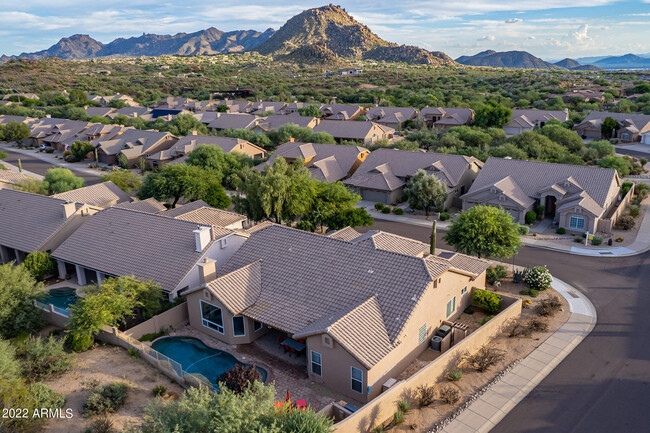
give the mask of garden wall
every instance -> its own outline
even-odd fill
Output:
[[[522,303],[520,299],[503,295],[502,294],[504,309],[488,322],[462,340],[414,375],[408,379],[398,383],[368,403],[348,417],[334,425],[335,433],[351,433],[368,432],[375,427],[380,425],[393,416],[398,401],[411,395],[419,385],[432,385],[450,369],[456,366],[465,352],[473,353],[496,336],[504,332],[511,320],[519,317],[521,313]],[[328,406],[320,412],[324,413],[332,412],[333,408]]]
[[[175,328],[177,328],[187,323],[189,318],[188,313],[187,302],[185,302],[155,316],[150,319],[135,326],[125,331],[126,334],[135,339],[138,339],[145,334],[160,333],[163,327],[168,326]]]
[[[607,218],[603,218],[598,221],[597,232],[604,231],[602,232],[611,233],[619,217],[623,214],[630,203],[633,199],[635,188],[635,184],[633,184],[627,194],[615,208]]]

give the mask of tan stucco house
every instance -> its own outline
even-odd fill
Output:
[[[429,107],[426,107],[421,110],[419,115],[421,119],[428,127],[443,131],[455,127],[466,125],[471,125],[474,121],[475,113],[472,109],[466,108]]]
[[[585,119],[580,124],[576,125],[573,129],[584,138],[596,139],[597,140],[604,138],[601,128],[603,123],[608,117],[614,119],[618,124],[614,136],[623,142],[638,142],[643,140],[643,136],[650,131],[650,115],[646,115],[637,113],[616,113],[591,111]]]
[[[519,134],[525,131],[531,131],[536,127],[542,127],[549,121],[554,119],[559,121],[564,122],[569,120],[569,115],[568,108],[562,111],[552,110],[513,109],[513,113],[509,122],[502,127],[507,136],[511,136]]]
[[[129,167],[134,167],[137,162],[140,158],[145,158],[160,151],[169,149],[178,139],[169,133],[149,130],[127,129],[120,134],[109,139],[102,137],[93,141],[94,148],[96,148],[99,162],[104,164],[113,165],[118,162],[118,155],[122,154],[126,157]]]
[[[132,198],[111,181],[104,182],[53,195],[52,197],[72,202],[86,204],[98,210],[118,204],[131,202]]]
[[[336,120],[321,120],[313,129],[314,132],[324,132],[332,135],[337,142],[348,141],[355,141],[363,145],[371,145],[380,140],[389,140],[393,138],[395,130],[386,126],[377,123],[357,121],[343,122]]]

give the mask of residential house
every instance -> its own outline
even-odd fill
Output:
[[[207,125],[208,128],[217,131],[231,129],[252,129],[258,122],[259,118],[251,114],[235,113],[221,113],[218,117]]]
[[[0,193],[0,218],[2,228],[0,232],[0,262],[5,263],[15,261],[20,264],[28,254],[34,251],[50,252],[55,249],[83,223],[95,211],[86,205],[56,198],[9,189],[1,188]]]
[[[0,115],[0,125],[5,125],[10,122],[14,121],[15,122],[24,123],[28,124],[28,125],[37,120],[38,119],[24,116]]]
[[[196,111],[191,114],[198,120],[206,126],[213,121],[221,114],[215,111]]]
[[[133,167],[139,158],[145,158],[152,154],[169,149],[178,139],[167,132],[160,132],[147,130],[131,129],[127,129],[119,135],[109,139],[100,138],[93,143],[97,151],[99,162],[104,164],[113,165],[118,162],[118,155],[123,154],[127,159],[129,167]]]
[[[572,103],[575,99],[583,102],[591,102],[596,101],[601,102],[605,101],[604,92],[600,92],[594,91],[590,89],[573,89],[563,94],[549,94],[547,100],[553,99],[556,97],[560,97],[564,103]]]
[[[503,128],[507,136],[517,135],[525,131],[531,131],[537,127],[541,128],[550,120],[554,119],[559,121],[564,122],[569,120],[569,115],[568,108],[562,111],[544,110],[514,109],[510,122],[503,126]]]
[[[380,107],[376,106],[369,109],[366,115],[366,120],[374,122],[396,130],[402,128],[406,121],[412,121],[417,119],[418,113],[416,109],[408,107]]]
[[[96,184],[57,194],[53,195],[52,197],[71,202],[81,203],[100,210],[104,208],[122,203],[126,203],[131,202],[132,198],[111,181],[107,181]]]
[[[91,124],[87,122],[63,119],[59,119],[60,123],[55,124],[49,131],[49,134],[41,139],[41,144],[49,145],[51,147],[56,150],[61,151],[67,150],[72,144],[80,138],[80,133],[89,127]]]
[[[293,124],[300,127],[313,129],[321,120],[314,117],[295,115],[270,115],[266,117],[259,118],[255,126],[249,129],[259,132],[277,131],[282,126],[288,124]]]
[[[183,110],[190,106],[197,101],[189,98],[179,97],[167,97],[150,106],[154,109],[170,109]]]
[[[172,146],[168,149],[149,155],[147,160],[152,168],[158,168],[172,161],[179,162],[185,161],[187,155],[198,146],[203,145],[212,145],[220,147],[224,153],[238,152],[247,155],[252,158],[256,158],[260,159],[266,157],[267,152],[262,148],[251,143],[246,140],[235,138],[190,134],[181,138]]]
[[[140,200],[136,199],[130,202],[122,202],[114,206],[120,208],[147,213],[156,214],[166,211],[167,209],[164,204],[163,204],[152,197],[144,200]]]
[[[444,256],[422,255],[422,243],[392,235],[379,233],[351,236],[351,240],[319,235],[280,225],[267,225],[250,233],[250,237],[222,267],[209,262],[200,264],[200,286],[183,292],[187,297],[190,326],[228,344],[247,345],[271,331],[304,342],[308,376],[310,380],[357,401],[366,402],[380,394],[387,380],[398,375],[428,347],[430,339],[444,321],[454,321],[471,302],[472,289],[485,287],[485,272],[489,262],[452,252]]]
[[[341,120],[345,121],[349,120],[353,120],[367,112],[367,109],[363,107],[354,105],[327,104],[320,107],[324,119],[333,120]]]
[[[253,103],[251,101],[243,100],[239,100],[225,99],[218,102],[217,106],[222,105],[228,107],[228,113],[246,113],[246,109]]]
[[[118,100],[123,102],[129,106],[134,107],[140,106],[131,96],[125,95],[117,94],[106,96],[102,96],[87,94],[88,100],[97,102],[104,107],[108,106],[112,100]]]
[[[650,131],[650,115],[635,113],[618,113],[591,111],[584,120],[573,128],[573,129],[584,138],[587,138],[599,140],[605,137],[602,133],[602,125],[606,118],[611,118],[617,122],[618,126],[615,130],[615,137],[624,142],[630,142],[641,141],[644,133]]]
[[[342,180],[351,176],[367,157],[370,153],[366,148],[358,146],[346,146],[315,143],[307,143],[291,141],[278,146],[267,161],[257,166],[256,169],[262,170],[267,166],[272,166],[276,158],[283,157],[288,163],[292,163],[298,158],[303,159],[313,178],[323,181],[334,182]]]
[[[370,154],[351,177],[342,182],[362,196],[363,200],[388,204],[398,203],[404,197],[404,188],[409,180],[418,170],[423,169],[430,175],[434,175],[446,186],[448,195],[443,207],[461,207],[460,196],[468,191],[482,166],[482,162],[476,158],[459,155],[417,152],[380,148]]]
[[[322,105],[318,103],[306,103],[294,101],[294,102],[288,104],[281,110],[276,114],[283,114],[287,115],[294,114],[299,114],[299,110],[308,106],[315,106],[319,107]]]
[[[110,114],[116,113],[117,111],[116,109],[109,107],[86,107],[84,111],[85,111],[88,116],[92,117],[96,116],[101,117],[106,117],[108,118]]]
[[[259,101],[257,102],[253,102],[246,107],[244,111],[250,114],[262,115],[269,112],[274,113],[279,113],[288,105],[284,102],[273,102]]]
[[[149,113],[149,109],[144,107],[123,107],[114,112],[109,113],[107,116],[110,119],[114,119],[118,116],[125,116],[129,118],[140,117],[148,113]]]
[[[440,130],[447,130],[453,127],[468,125],[470,125],[474,122],[475,112],[470,108],[424,107],[420,112],[419,116],[429,128],[434,128]]]
[[[180,220],[159,215],[116,207],[111,207],[94,214],[57,248],[53,251],[52,256],[67,273],[75,276],[79,285],[100,282],[105,278],[132,275],[141,280],[152,280],[160,284],[163,290],[171,299],[175,298],[180,290],[199,285],[197,266],[206,259],[215,260],[218,265],[225,263],[244,241],[248,235],[242,232]]]
[[[372,122],[364,122],[358,121],[348,122],[344,122],[332,120],[322,120],[313,128],[314,132],[324,132],[333,136],[338,142],[347,141],[355,141],[364,145],[371,145],[380,140],[391,140],[396,132],[391,128]]]
[[[525,224],[525,213],[531,211],[536,211],[539,205],[544,206],[545,217],[551,218],[557,226],[580,232],[588,231],[592,233],[599,230],[599,220],[610,216],[611,211],[616,205],[620,194],[621,182],[615,169],[596,167],[489,157],[466,195],[461,196],[464,211],[476,205],[488,205],[501,207],[512,215],[515,222]]]
[[[194,222],[201,225],[221,227],[231,229],[243,229],[246,224],[247,216],[211,207],[202,200],[197,200],[166,211],[160,215],[181,220]]]
[[[17,97],[29,99],[40,100],[39,96],[37,94],[31,93],[9,93],[4,95],[2,99],[3,101],[7,101],[11,99],[13,97]]]
[[[31,179],[35,177],[29,176],[22,172],[16,172],[3,169],[0,169],[0,189],[3,188],[15,189],[23,182],[29,181]]]
[[[358,75],[362,73],[363,72],[361,68],[344,68],[339,71],[339,75],[343,76],[352,75]]]

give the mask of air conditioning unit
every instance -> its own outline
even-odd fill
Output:
[[[389,378],[382,386],[382,392],[384,392],[391,388],[392,387],[397,383],[397,380],[394,378]]]

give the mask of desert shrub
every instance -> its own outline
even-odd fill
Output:
[[[635,194],[639,197],[643,199],[647,197],[650,191],[650,185],[643,183],[638,183],[635,187]]]
[[[486,279],[488,283],[493,284],[497,281],[504,279],[507,275],[507,269],[502,265],[498,265],[487,268],[486,273]]]
[[[548,330],[549,326],[547,322],[539,318],[533,317],[527,322],[526,327],[532,331],[533,332],[544,332]]]
[[[459,390],[450,386],[446,386],[441,389],[439,393],[440,395],[440,399],[444,402],[448,404],[454,404],[460,400],[460,394]]]
[[[219,376],[218,382],[236,393],[240,393],[251,384],[256,381],[262,381],[262,377],[258,370],[252,365],[245,366],[241,364],[235,364],[234,367],[228,370]]]
[[[483,309],[489,313],[496,313],[500,311],[502,304],[502,299],[501,295],[491,292],[487,290],[478,289],[473,291],[472,299],[473,303]]]
[[[538,296],[539,292],[539,290],[533,289],[532,288],[527,290],[527,294],[531,297],[536,298]]]
[[[527,211],[525,215],[525,223],[527,224],[531,224],[536,221],[537,217],[537,213],[533,211]]]
[[[464,358],[469,366],[480,372],[488,371],[488,369],[504,359],[505,355],[502,351],[492,346],[484,345],[475,354],[466,354]]]
[[[538,304],[536,308],[536,312],[541,316],[548,317],[552,317],[562,308],[562,304],[557,296],[553,296],[543,300]]]
[[[592,240],[592,245],[597,246],[597,245],[601,245],[603,242],[603,238],[600,236],[594,236]]]
[[[531,337],[533,331],[524,324],[523,324],[521,320],[517,320],[508,334],[510,338],[527,337]]]
[[[91,391],[95,390],[101,384],[101,380],[100,379],[95,377],[92,377],[81,381],[82,389],[86,390]]]
[[[397,410],[394,414],[393,420],[393,424],[396,426],[401,425],[404,421],[404,412],[400,411],[402,410]]]
[[[486,317],[479,322],[478,322],[480,326],[482,326],[492,319],[494,316],[495,315],[490,315]]]
[[[531,288],[540,291],[545,290],[551,287],[552,277],[545,265],[541,266],[537,266],[530,269],[526,274],[524,278],[524,282]]]
[[[625,197],[630,190],[633,184],[632,182],[623,182],[621,188],[621,196],[624,197]]]
[[[575,239],[574,237],[574,242],[577,243],[582,243],[583,241],[583,239],[576,237]]]
[[[137,349],[129,348],[128,350],[127,348],[127,353],[131,356],[135,358],[139,358],[140,356],[140,354]]]
[[[73,356],[65,352],[63,346],[65,342],[54,337],[43,338],[39,337],[29,337],[24,343],[20,345],[18,352],[23,368],[24,374],[29,377],[37,380],[49,377],[53,374],[65,371],[72,367]]]
[[[199,388],[203,386],[211,387],[211,382],[204,376],[198,373],[187,373],[183,378],[186,384],[187,385],[195,388]]]
[[[393,213],[396,215],[402,215],[404,214],[404,210],[402,208],[396,207],[393,209]]]
[[[39,382],[36,382],[29,386],[28,391],[36,405],[37,408],[51,408],[55,409],[62,408],[65,402],[65,397],[61,394],[57,393],[47,386]]]
[[[88,417],[96,415],[100,415],[110,413],[114,413],[117,409],[123,405],[127,397],[129,388],[125,383],[115,382],[99,387],[92,391],[90,395],[83,405],[83,416]]]
[[[450,219],[450,215],[447,213],[444,213],[440,214],[440,219],[441,221],[445,221]]]
[[[385,207],[381,209],[381,212],[385,214],[389,214],[391,212],[391,208],[389,207]]]
[[[625,230],[629,230],[635,227],[636,222],[635,222],[633,217],[630,215],[625,214],[620,217],[619,217],[616,223],[616,226],[621,229]]]
[[[519,232],[520,235],[526,235],[529,233],[530,229],[528,226],[523,225],[519,225],[517,228]]]
[[[559,227],[556,231],[556,233],[562,235],[566,233],[566,229],[563,227]]]
[[[152,391],[153,395],[157,397],[162,396],[166,393],[167,389],[165,386],[160,385],[155,387],[154,387]]]
[[[619,237],[615,239],[616,242],[620,242],[619,243],[624,241],[624,239],[625,238]]]
[[[91,423],[84,433],[114,433],[115,431],[112,421],[106,416],[102,416],[91,422]]]
[[[420,385],[417,389],[418,400],[420,407],[427,406],[434,402],[435,394],[435,387],[432,385]]]
[[[380,211],[385,207],[383,203],[378,202],[374,204],[374,206],[376,210],[380,210]]]
[[[85,334],[73,332],[67,335],[66,342],[66,346],[71,350],[75,352],[83,352],[88,350],[92,347],[94,343],[94,339],[92,335]]]
[[[163,332],[160,332],[156,333],[148,333],[141,336],[138,340],[138,341],[143,342],[149,342],[154,340],[160,337],[165,335],[165,333]]]
[[[457,368],[450,370],[450,372],[446,375],[447,379],[451,381],[458,381],[462,379],[463,378],[463,374],[461,370]]]
[[[401,411],[406,414],[407,413],[411,410],[411,405],[409,401],[405,399],[401,399],[403,400],[399,400],[397,404],[398,410]]]
[[[640,207],[637,205],[630,205],[628,209],[630,215],[634,218],[638,217],[640,214]]]

